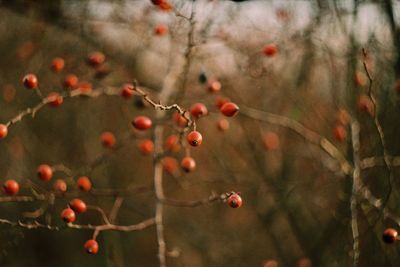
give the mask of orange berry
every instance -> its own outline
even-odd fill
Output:
[[[172,157],[164,157],[162,161],[164,170],[169,173],[169,174],[174,175],[177,173],[178,169],[178,164],[176,159]]]
[[[176,135],[171,135],[169,136],[168,136],[165,142],[165,149],[172,152],[178,152],[180,150],[181,146],[179,142],[179,137]]]
[[[59,72],[64,69],[65,63],[64,59],[57,57],[52,60],[51,69],[55,72]]]
[[[226,116],[228,117],[232,117],[236,115],[238,113],[239,109],[239,108],[235,103],[231,102],[226,102],[220,109],[221,113]]]
[[[221,119],[217,122],[217,126],[220,131],[225,131],[229,129],[229,122],[225,119]]]
[[[271,57],[275,56],[278,52],[278,49],[275,44],[269,44],[267,45],[263,48],[263,52],[266,56]]]
[[[53,188],[56,192],[63,193],[67,191],[67,185],[65,181],[61,179],[58,179],[54,182],[53,187]]]
[[[187,125],[188,121],[185,117],[182,116],[179,112],[175,112],[173,116],[173,119],[176,124],[181,127],[185,127]]]
[[[90,239],[92,240],[87,240],[84,245],[85,251],[89,254],[97,254],[99,249],[99,248],[98,244],[96,240]]]
[[[6,181],[5,182],[3,185],[4,192],[9,195],[14,195],[18,193],[19,189],[19,183],[14,180],[11,179]]]
[[[347,136],[347,132],[345,128],[341,125],[338,125],[334,128],[333,132],[334,136],[337,141],[341,142],[345,140]]]
[[[202,141],[202,135],[197,131],[192,131],[187,135],[187,139],[188,143],[192,146],[197,146],[201,145]]]
[[[227,202],[230,207],[234,208],[238,208],[242,206],[242,199],[240,195],[236,193],[234,193],[230,195],[228,199],[228,202]]]
[[[77,76],[73,74],[69,74],[65,77],[64,82],[64,86],[70,89],[72,89],[76,88],[79,82],[79,80]]]
[[[55,92],[51,92],[48,96],[49,102],[50,100],[49,105],[53,107],[57,107],[61,105],[63,102],[63,95],[62,97],[59,93]]]
[[[154,32],[155,34],[160,36],[164,35],[168,33],[168,27],[162,24],[160,24],[156,26],[154,30]]]
[[[152,123],[151,119],[145,116],[137,116],[132,123],[132,124],[136,129],[141,130],[146,130],[152,127]]]
[[[277,134],[273,132],[266,132],[263,137],[263,143],[266,150],[275,150],[279,148],[280,144],[279,138]]]
[[[92,186],[91,182],[88,177],[84,176],[80,177],[79,177],[77,181],[77,186],[81,191],[86,192],[90,191],[90,190]]]
[[[190,111],[192,116],[197,119],[208,114],[208,112],[207,108],[204,104],[200,103],[196,103],[191,106]]]
[[[146,139],[141,142],[140,142],[139,146],[140,152],[144,155],[148,155],[152,153],[153,153],[154,149],[154,144],[151,139]]]
[[[196,162],[195,161],[192,157],[188,156],[187,156],[182,159],[181,164],[182,169],[187,172],[191,172],[195,170],[196,166]]]
[[[0,124],[0,139],[4,139],[8,134],[8,127],[4,124]]]
[[[40,179],[44,181],[48,181],[52,178],[53,174],[53,170],[52,169],[49,165],[45,164],[43,164],[38,167],[37,174],[39,178]]]
[[[101,142],[104,147],[108,148],[112,148],[116,143],[116,139],[113,133],[111,132],[103,132],[100,137]]]
[[[86,212],[87,208],[86,203],[80,199],[76,198],[72,200],[69,203],[70,208],[75,211],[75,212],[79,214],[82,213]]]
[[[61,213],[61,218],[64,222],[69,223],[74,222],[76,219],[76,215],[74,211],[70,208],[68,208],[64,209]]]
[[[216,92],[220,91],[222,86],[220,82],[216,80],[209,80],[208,83],[208,90],[211,92]]]
[[[101,65],[105,60],[105,55],[103,53],[99,52],[92,52],[89,56],[88,60],[90,65],[95,66]]]
[[[123,85],[122,88],[121,94],[122,96],[123,97],[127,99],[132,97],[134,93],[133,89],[133,87],[134,89],[133,84],[127,83]]]

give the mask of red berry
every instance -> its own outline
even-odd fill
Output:
[[[395,229],[391,228],[389,228],[385,230],[382,236],[384,242],[389,244],[394,243],[397,239],[398,233]]]
[[[197,131],[192,131],[187,135],[187,139],[188,143],[192,146],[197,146],[201,145],[202,141],[202,135]]]
[[[371,116],[374,115],[374,105],[370,98],[366,95],[360,95],[358,99],[358,107],[361,112],[369,113]]]
[[[350,116],[346,110],[342,109],[341,109],[337,112],[336,117],[336,122],[341,125],[346,126],[350,121]]]
[[[54,182],[53,187],[53,188],[56,192],[63,193],[67,191],[67,185],[65,181],[60,179],[58,179]]]
[[[60,106],[63,102],[63,95],[62,97],[59,93],[55,92],[51,92],[48,96],[49,102],[50,100],[49,104],[53,107],[57,107]]]
[[[90,190],[92,186],[91,182],[88,177],[84,176],[80,177],[79,177],[77,181],[77,187],[82,191],[86,192],[90,191]]]
[[[61,213],[61,218],[64,222],[69,223],[74,222],[76,219],[76,215],[74,211],[70,208],[68,208],[64,209]]]
[[[96,240],[90,239],[92,240],[87,240],[84,245],[85,251],[90,254],[97,254],[99,249],[99,248],[98,244]]]
[[[59,72],[64,69],[65,64],[64,59],[57,57],[58,58],[54,58],[51,65],[51,69],[55,72]]]
[[[263,52],[266,56],[271,57],[273,57],[276,53],[277,55],[278,49],[275,44],[270,44],[266,45],[263,49]]]
[[[188,122],[187,119],[182,116],[179,112],[175,112],[173,116],[173,119],[177,125],[181,127],[185,127],[186,126]]]
[[[0,139],[4,139],[7,135],[8,133],[8,127],[6,125],[2,124],[0,124]]]
[[[347,136],[347,132],[345,128],[346,127],[340,126],[342,125],[338,125],[334,128],[333,132],[334,136],[337,141],[341,142],[345,140]]]
[[[296,265],[296,267],[312,267],[312,263],[310,259],[308,258],[303,258],[299,260],[298,261]]]
[[[24,86],[29,89],[36,89],[38,86],[38,80],[36,76],[37,75],[31,74],[26,74],[28,75],[24,76],[23,81]]]
[[[76,198],[72,200],[69,203],[70,208],[75,211],[75,212],[79,214],[82,213],[86,212],[87,208],[86,203],[80,199]]]
[[[354,83],[355,81],[356,86],[360,86],[361,87],[366,85],[367,79],[366,81],[366,76],[362,73],[358,71],[357,71],[354,78]]]
[[[179,151],[181,147],[179,141],[179,137],[176,135],[171,135],[166,139],[165,144],[165,149],[172,152],[177,152]]]
[[[146,139],[141,142],[140,142],[139,146],[140,152],[144,155],[148,155],[152,153],[153,153],[154,149],[154,144],[150,139]]]
[[[166,11],[167,12],[172,10],[172,5],[168,2],[166,1],[158,5],[159,7],[162,11]]]
[[[6,194],[10,195],[14,195],[18,193],[19,189],[19,184],[14,180],[8,180],[3,184],[3,188]]]
[[[141,130],[146,130],[152,127],[152,123],[151,119],[145,116],[137,116],[132,123],[132,124],[136,129]]]
[[[216,100],[216,105],[219,110],[225,103],[230,102],[229,98],[224,97],[220,96],[218,96]]]
[[[122,90],[121,93],[122,97],[127,98],[127,99],[132,97],[134,93],[133,89],[133,87],[134,89],[133,84],[127,83],[122,86]]]
[[[221,86],[222,87],[220,82],[216,80],[209,80],[208,83],[208,90],[211,92],[217,92],[221,90]]]
[[[277,134],[273,132],[268,132],[264,134],[263,139],[263,143],[266,150],[275,150],[279,148],[280,143],[279,138]]]
[[[191,106],[190,111],[192,116],[197,119],[208,114],[208,112],[207,108],[204,104],[200,103],[196,103]]]
[[[230,195],[228,199],[228,205],[233,208],[238,208],[242,206],[242,199],[240,195],[236,193],[234,193]]]
[[[52,178],[53,174],[53,170],[52,169],[49,165],[45,164],[43,164],[38,167],[37,174],[39,178],[40,179],[44,181],[48,181]]]
[[[196,162],[195,161],[192,157],[188,156],[182,159],[181,164],[182,169],[187,172],[191,172],[195,170],[196,166]]]
[[[220,109],[221,113],[228,117],[230,117],[234,116],[238,113],[239,109],[239,108],[235,103],[231,102],[226,102]]]
[[[159,5],[166,2],[166,0],[151,0],[151,2],[155,5]]]
[[[91,83],[86,81],[83,81],[79,83],[78,88],[81,92],[86,94],[91,92],[92,90],[92,85]]]
[[[109,132],[103,132],[101,135],[100,139],[103,146],[107,148],[112,148],[116,143],[116,139],[113,133]]]
[[[77,87],[77,86],[79,82],[79,80],[77,76],[73,74],[68,74],[65,78],[64,83],[65,87],[72,89]]]
[[[167,34],[168,30],[168,27],[164,25],[160,24],[161,25],[157,25],[154,30],[154,33],[157,35],[161,36]]]
[[[217,126],[220,131],[224,131],[229,129],[229,122],[225,119],[221,119],[217,122]]]
[[[164,170],[170,174],[175,175],[177,172],[178,168],[178,164],[176,159],[172,157],[164,157],[162,162]]]
[[[105,55],[103,53],[99,52],[94,52],[90,54],[88,60],[90,65],[95,66],[101,65],[105,60]]]

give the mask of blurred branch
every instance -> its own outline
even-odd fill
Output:
[[[225,193],[218,195],[214,193],[209,196],[208,198],[197,200],[190,200],[188,201],[165,198],[162,201],[164,204],[172,206],[181,207],[195,207],[203,205],[211,204],[213,202],[220,201],[224,201],[228,198],[231,193],[232,192],[228,193]]]
[[[340,151],[329,141],[324,137],[313,131],[309,129],[300,123],[287,117],[263,111],[240,105],[241,114],[250,118],[286,128],[293,131],[302,137],[307,141],[311,143],[320,147],[324,151],[331,157],[336,160],[339,164],[344,174],[350,174],[353,168]]]
[[[360,251],[359,250],[359,233],[357,217],[357,196],[361,186],[360,181],[360,158],[359,154],[360,144],[359,139],[360,127],[358,122],[354,120],[351,123],[351,136],[353,151],[353,157],[354,167],[353,174],[352,193],[350,201],[351,219],[351,224],[353,239],[353,266],[356,267],[358,264]]]
[[[360,165],[361,169],[366,169],[375,167],[380,166],[386,166],[385,161],[383,157],[367,157],[369,158],[365,158],[360,161]],[[396,167],[400,166],[400,157],[398,156],[393,156],[395,157],[388,156],[387,158],[390,162],[391,167]]]

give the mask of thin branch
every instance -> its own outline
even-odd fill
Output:
[[[240,105],[241,114],[250,118],[286,128],[293,131],[302,137],[307,141],[313,144],[318,146],[330,156],[338,162],[344,174],[351,174],[353,168],[336,146],[331,143],[328,139],[313,131],[309,129],[300,123],[294,120],[287,117],[274,114],[269,112],[263,111]]]
[[[172,206],[181,207],[196,207],[204,205],[207,205],[217,201],[224,201],[228,198],[231,193],[230,191],[230,193],[226,193],[218,195],[214,193],[207,198],[198,200],[190,200],[188,201],[180,200],[165,198],[162,201],[164,204]]]
[[[354,120],[351,123],[351,132],[353,151],[353,157],[354,165],[353,176],[352,193],[350,202],[351,218],[351,224],[353,239],[353,266],[356,267],[358,264],[360,251],[359,250],[359,233],[357,215],[357,197],[361,186],[360,181],[360,161],[359,150],[360,146],[359,137],[360,127],[358,122]]]

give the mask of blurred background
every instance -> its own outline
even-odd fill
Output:
[[[126,1],[122,0],[54,1],[0,1],[0,122],[7,122],[19,112],[40,102],[38,95],[24,88],[21,82],[26,73],[36,73],[43,96],[53,92],[65,92],[63,81],[67,74],[76,74],[81,82],[91,83],[94,88],[117,88],[136,79],[156,101],[169,74],[186,63],[187,72],[178,72],[175,92],[169,104],[177,103],[188,110],[193,103],[202,102],[208,107],[209,115],[198,121],[197,128],[204,136],[203,146],[190,150],[198,169],[189,174],[177,169],[171,173],[165,172],[164,185],[166,197],[183,200],[202,199],[213,193],[240,191],[244,202],[240,209],[231,209],[224,202],[191,208],[164,206],[164,222],[167,250],[174,252],[167,257],[167,266],[216,267],[241,266],[350,266],[354,263],[350,205],[352,178],[341,172],[338,164],[323,151],[289,129],[250,118],[246,108],[269,112],[293,119],[328,139],[352,162],[350,133],[346,125],[347,138],[337,138],[337,113],[344,110],[360,123],[361,158],[382,156],[382,149],[373,118],[360,110],[359,95],[368,94],[369,81],[362,62],[367,65],[374,80],[372,89],[377,99],[379,120],[385,133],[388,152],[392,156],[400,155],[399,100],[396,84],[399,68],[400,33],[398,26],[400,6],[398,1],[245,1],[169,0],[173,10],[163,10],[148,0]],[[74,180],[80,175],[89,175],[95,188],[102,192],[143,186],[148,188],[123,195],[123,203],[114,223],[122,225],[133,224],[154,216],[155,198],[152,190],[153,160],[151,156],[143,156],[137,147],[142,140],[153,136],[152,131],[141,133],[133,130],[130,123],[135,116],[143,114],[154,118],[155,111],[136,97],[129,99],[116,95],[110,96],[66,98],[60,108],[44,107],[32,118],[28,116],[10,128],[8,137],[0,142],[0,180],[13,179],[23,183],[29,179],[50,191],[53,185],[37,180],[36,171],[39,164],[63,164],[75,172],[74,178],[57,171],[54,178],[66,179],[70,189],[88,203],[110,211],[118,194],[82,194],[75,191]],[[135,232],[101,232],[98,238],[100,249],[98,255],[87,255],[83,249],[84,242],[92,237],[93,231],[66,229],[58,231],[36,230],[0,225],[0,266],[158,266],[156,230],[154,226]],[[400,266],[399,245],[388,245],[381,242],[382,231],[388,227],[398,227],[395,221],[381,216],[380,211],[360,199],[357,206],[360,237],[360,256],[358,266]],[[41,208],[44,212],[37,218],[39,222],[62,226],[59,214],[71,198],[56,197],[54,204],[46,201],[0,203],[1,219],[31,222],[24,214]],[[361,180],[379,200],[392,191],[386,205],[395,214],[400,214],[398,169],[394,168],[391,185],[384,165],[361,170]],[[222,117],[215,102],[222,97],[229,98],[244,109],[238,116],[228,119],[229,129],[222,131],[217,127]],[[118,146],[111,150],[102,147],[99,136],[105,131],[114,132]],[[106,61],[99,69],[87,64],[88,55],[96,50],[105,53]],[[153,122],[165,125],[165,138],[178,131],[172,120],[173,112],[168,112],[166,119]],[[90,211],[77,219],[80,224],[98,224],[102,222],[98,213]],[[57,74],[50,69],[54,57],[63,57],[66,67]],[[221,91],[210,94],[206,80],[220,82]],[[179,161],[186,155],[184,149],[165,152]],[[31,195],[29,188],[23,188],[19,195]],[[275,47],[272,53],[265,53],[266,46]],[[362,55],[362,48],[367,50],[367,58]]]

